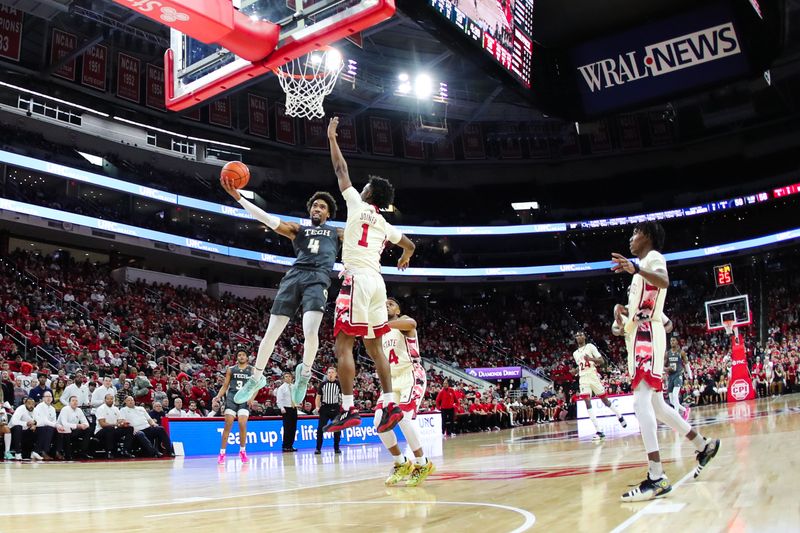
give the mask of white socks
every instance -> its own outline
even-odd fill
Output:
[[[222,448],[224,449],[220,449],[220,455],[226,455],[226,449]]]
[[[392,403],[396,403],[395,397],[395,393],[393,392],[384,392],[383,395],[382,394],[384,406],[387,406]]]
[[[395,464],[398,465],[404,464],[407,460],[405,456],[401,454],[396,456],[394,455],[392,456]]]
[[[258,353],[256,361],[254,365],[253,378],[257,380],[262,376],[265,368],[274,350],[276,343],[289,321],[289,317],[272,314],[270,317],[266,332],[259,345]]]
[[[12,436],[10,432],[5,434],[4,435],[4,441],[5,451],[7,454],[10,450],[11,446]]]
[[[350,409],[354,404],[354,396],[352,395],[346,395],[342,394],[342,408],[346,411]],[[377,419],[377,414],[376,412],[375,419],[376,421]]]
[[[648,460],[648,474],[651,480],[656,480],[660,479],[664,475],[662,463],[660,462],[656,462]]]
[[[707,442],[707,440],[703,437],[698,432],[695,438],[691,440],[692,444],[695,446],[696,450],[701,452],[705,449]]]
[[[618,419],[621,417],[621,414],[618,408],[612,403],[608,406],[615,414]]]
[[[588,408],[590,409],[587,409],[589,416],[596,430],[596,432],[600,432],[600,430],[597,419],[594,412],[593,408]]]
[[[319,311],[308,311],[303,314],[304,349],[303,356],[303,370],[302,372],[304,376],[310,376],[311,372],[319,347],[319,331],[323,318],[323,312]]]

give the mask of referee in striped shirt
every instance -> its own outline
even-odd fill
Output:
[[[326,371],[326,379],[321,382],[317,390],[316,401],[316,409],[319,416],[317,432],[316,450],[314,454],[321,454],[323,439],[323,433],[322,429],[339,414],[341,401],[341,390],[340,385],[337,379],[337,372],[335,368],[331,367]],[[336,454],[341,454],[340,447],[341,432],[334,432],[334,450]]]

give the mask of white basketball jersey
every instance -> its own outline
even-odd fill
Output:
[[[351,187],[342,192],[346,201],[347,207],[347,220],[344,232],[342,251],[342,259],[345,269],[349,270],[366,268],[380,273],[380,257],[383,251],[387,240],[396,244],[402,239],[402,233],[386,221],[382,215],[377,211],[376,207],[364,202],[355,188]]]
[[[389,333],[385,334],[382,338],[384,354],[389,361],[392,374],[401,373],[416,363],[420,363],[420,354],[418,344],[418,339],[415,337],[407,337],[399,330],[395,329],[391,329]]]
[[[663,309],[668,289],[660,289],[649,283],[639,274],[635,274],[632,279],[630,287],[628,306],[630,326],[626,327],[626,333],[632,331],[633,319],[637,321],[648,321],[661,324]],[[640,267],[649,271],[661,270],[666,271],[666,263],[664,255],[652,249],[640,263]]]
[[[598,376],[595,363],[586,357],[600,357],[599,351],[597,349],[592,343],[587,343],[582,347],[580,347],[572,353],[574,358],[579,368],[579,377],[590,376]]]

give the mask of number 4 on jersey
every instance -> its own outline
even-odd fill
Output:
[[[392,364],[399,364],[399,358],[396,353],[394,349],[391,349],[389,355],[389,363]]]
[[[317,254],[319,251],[320,243],[318,239],[310,239],[308,243],[308,248],[311,253]]]

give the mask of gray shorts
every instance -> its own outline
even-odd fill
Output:
[[[323,273],[319,271],[311,270],[291,269],[281,281],[270,314],[292,317],[296,314],[298,308],[302,305],[303,312],[316,311],[324,312],[328,297],[328,288],[331,282],[329,273]]]
[[[250,412],[247,403],[236,403],[232,396],[226,396],[224,410],[224,414],[234,416],[236,417],[241,416],[249,416]]]
[[[683,378],[681,375],[673,374],[668,377],[667,384],[668,393],[669,392],[676,388],[682,388],[683,384]]]

